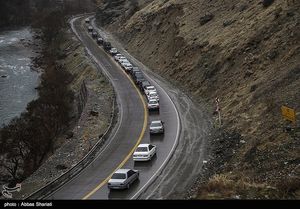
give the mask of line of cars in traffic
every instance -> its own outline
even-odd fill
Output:
[[[148,111],[155,111],[159,112],[160,107],[159,102],[159,97],[158,93],[156,89],[144,76],[140,69],[132,64],[128,59],[115,48],[111,44],[110,42],[106,40],[99,34],[96,31],[90,24],[90,19],[86,18],[85,21],[89,33],[93,39],[95,39],[98,45],[103,47],[104,50],[109,53],[128,75],[130,75],[132,79],[136,85],[144,94],[146,96],[147,102]],[[132,183],[138,179],[140,174],[138,170],[130,169],[117,169],[111,177],[107,184],[109,189],[124,189],[129,188]],[[152,159],[156,154],[157,149],[156,145],[150,144],[140,144],[134,152],[133,155],[133,161],[148,161]],[[164,126],[164,122],[160,120],[155,120],[151,122],[149,130],[150,135],[155,134],[164,134],[165,129]]]

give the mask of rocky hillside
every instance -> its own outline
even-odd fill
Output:
[[[97,14],[96,15],[97,20],[100,25],[104,26],[117,21],[119,23],[124,23],[124,21],[130,18],[133,14],[139,10],[141,10],[148,3],[152,1],[153,0],[98,0],[98,5],[99,5]]]
[[[155,0],[145,2],[136,8],[131,6],[133,1],[115,0],[110,3],[103,0],[97,14],[98,23],[116,35],[129,51],[153,70],[188,92],[196,101],[205,100],[210,107],[208,111],[215,112],[215,98],[219,96],[224,129],[239,132],[243,138],[241,148],[235,152],[232,158],[213,176],[206,183],[199,185],[199,192],[193,197],[204,198],[231,198],[235,196],[245,198],[288,198],[299,197],[299,166],[300,160],[299,151],[299,118],[298,128],[285,132],[286,123],[282,120],[280,107],[284,104],[296,109],[300,118],[300,1],[267,0],[221,0]],[[129,14],[123,11],[134,11]],[[273,191],[264,190],[269,187]]]

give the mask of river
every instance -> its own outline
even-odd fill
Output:
[[[27,26],[26,28],[20,28],[16,30],[1,31],[0,34],[0,127],[4,124],[8,124],[13,118],[18,116],[27,109],[25,108],[29,102],[37,98],[38,94],[37,90],[35,89],[39,84],[39,72],[32,70],[32,59],[37,56],[37,52],[34,51],[31,46],[26,43],[33,41],[33,34]]]

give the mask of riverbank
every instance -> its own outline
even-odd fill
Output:
[[[0,108],[0,127],[10,122],[14,117],[18,117],[21,113],[25,111],[28,103],[37,98],[38,92],[35,88],[39,85],[40,81],[39,77],[42,70],[35,66],[34,65],[34,60],[41,52],[41,42],[35,39],[36,33],[29,27],[18,28],[16,27],[0,31],[0,95],[1,99]]]
[[[80,116],[78,122],[74,121],[72,128],[59,138],[55,146],[55,152],[32,175],[22,182],[22,190],[20,193],[16,193],[14,197],[18,199],[22,199],[26,197],[64,173],[82,159],[105,132],[109,126],[112,115],[114,96],[113,88],[108,81],[105,76],[98,71],[91,62],[80,43],[74,36],[71,31],[68,31],[65,42],[60,49],[66,57],[58,63],[65,66],[66,68],[74,77],[73,81],[69,84],[72,91],[79,93],[83,83],[85,82],[87,93],[86,101],[83,108]],[[74,105],[76,106],[80,101],[77,99]],[[78,107],[74,109],[78,112]]]

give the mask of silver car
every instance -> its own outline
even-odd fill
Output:
[[[163,134],[164,132],[164,122],[160,120],[156,120],[158,121],[152,121],[150,125],[150,134]]]
[[[109,52],[110,52],[110,54],[114,56],[115,55],[119,52],[118,51],[116,48],[112,48]]]
[[[110,180],[108,182],[108,188],[111,189],[124,189],[129,188],[131,184],[139,178],[139,172],[138,170],[128,169],[118,169],[112,176]]]
[[[156,93],[156,90],[154,86],[147,86],[144,90],[145,95],[147,95],[151,92],[155,91]]]
[[[154,110],[159,110],[159,104],[157,100],[156,99],[152,99],[148,101],[148,109],[149,111]]]
[[[147,96],[148,101],[152,100],[150,99],[156,99],[159,103],[159,97],[156,91],[150,91],[148,95]]]

